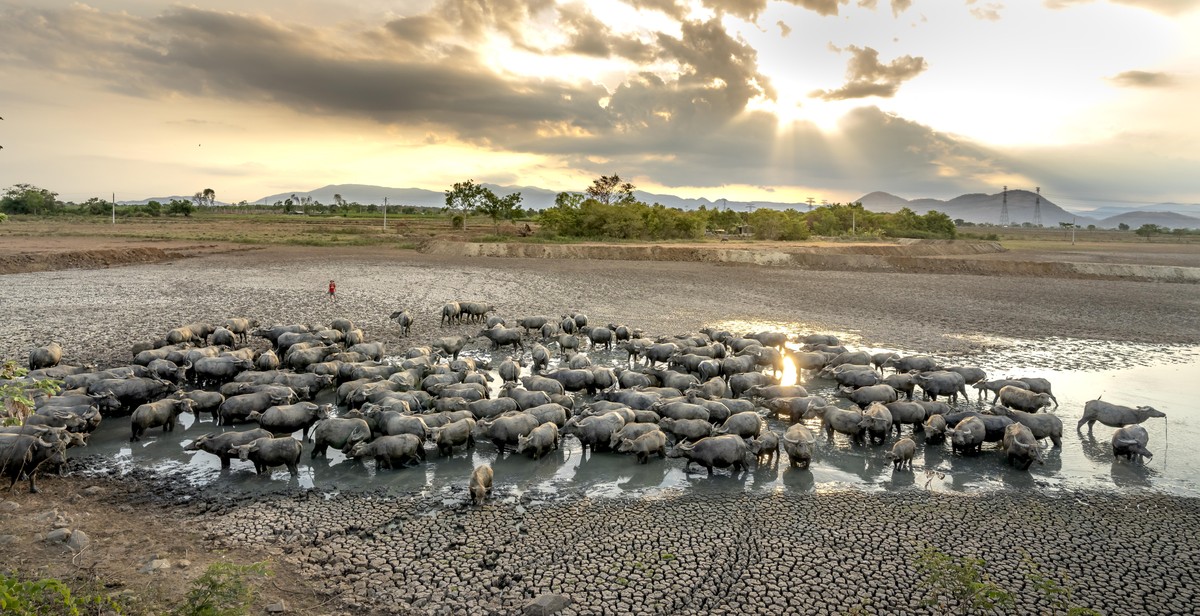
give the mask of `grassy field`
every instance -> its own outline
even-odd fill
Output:
[[[386,230],[381,215],[338,216],[332,215],[294,215],[263,213],[218,213],[203,211],[186,218],[177,216],[120,218],[113,224],[105,217],[79,216],[38,217],[14,216],[0,226],[0,237],[80,237],[183,241],[198,241],[315,246],[387,246],[399,249],[410,249],[429,239],[490,242],[505,241],[572,243],[591,242],[596,240],[518,236],[518,229],[527,224],[536,229],[536,221],[503,222],[497,226],[487,217],[471,217],[465,230],[452,228],[449,216],[424,214],[394,215],[388,217]],[[1066,251],[1159,250],[1165,244],[1200,244],[1200,236],[1159,235],[1148,241],[1130,231],[1076,230],[1073,244],[1070,229],[976,226],[959,229],[961,239],[999,239],[1006,248],[1015,251]],[[667,242],[684,244],[717,242],[718,238]],[[850,238],[813,238],[812,243],[824,240],[854,241]],[[739,242],[761,243],[740,237]],[[766,246],[776,242],[760,241]]]

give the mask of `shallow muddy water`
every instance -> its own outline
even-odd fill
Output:
[[[734,491],[862,489],[867,491],[918,489],[971,492],[1005,489],[1057,491],[1071,489],[1129,490],[1154,489],[1181,495],[1200,496],[1200,415],[1185,392],[1200,379],[1200,347],[1158,345],[1154,347],[1119,343],[1060,339],[1033,341],[995,339],[991,350],[969,356],[939,357],[948,364],[976,365],[986,369],[990,378],[1029,376],[1049,378],[1060,405],[1052,410],[1065,423],[1062,449],[1045,448],[1045,463],[1021,472],[1009,466],[995,444],[985,444],[982,455],[971,457],[952,455],[947,444],[925,446],[923,435],[915,436],[918,448],[913,471],[895,471],[883,455],[891,446],[853,445],[841,434],[829,441],[820,433],[812,466],[807,470],[790,468],[782,451],[778,462],[734,476],[719,468],[711,479],[703,469],[684,472],[683,460],[654,458],[640,466],[632,456],[605,452],[582,455],[577,439],[565,438],[560,449],[538,461],[511,452],[501,458],[492,443],[479,441],[475,448],[444,458],[428,447],[428,461],[420,466],[376,472],[374,462],[358,463],[330,448],[328,458],[310,459],[306,443],[298,478],[279,468],[268,477],[256,477],[249,462],[234,461],[231,470],[221,471],[218,458],[203,452],[184,452],[183,447],[200,435],[221,430],[206,416],[202,422],[185,413],[174,433],[154,429],[138,443],[129,443],[128,417],[105,419],[80,455],[104,455],[120,467],[137,466],[182,473],[189,481],[218,490],[267,491],[287,486],[314,487],[332,491],[370,489],[439,496],[450,502],[462,499],[472,467],[486,462],[494,465],[497,497],[509,500],[525,493],[536,500],[576,496],[651,496],[668,489]],[[1092,436],[1075,430],[1085,402],[1102,395],[1108,401],[1133,406],[1147,404],[1167,413],[1168,420],[1152,419],[1146,423],[1154,458],[1143,467],[1114,459],[1109,442],[1113,429],[1097,423]],[[822,395],[843,408],[851,403],[837,396],[833,381],[802,375],[798,381],[814,395]],[[624,352],[599,352],[589,355],[596,364],[623,365]],[[504,359],[506,352],[466,351],[467,357]],[[862,346],[852,331],[839,333],[855,349],[884,350]],[[787,422],[770,418],[768,428],[782,434]],[[984,408],[975,399],[957,404],[959,410]],[[786,324],[741,324],[743,332]],[[818,434],[817,419],[807,423]],[[254,425],[240,425],[228,429],[246,430]]]

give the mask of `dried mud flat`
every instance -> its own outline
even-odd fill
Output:
[[[573,599],[565,614],[640,613],[919,613],[913,561],[927,543],[951,554],[986,558],[989,575],[1019,594],[1016,612],[1053,611],[1027,580],[1024,550],[1045,574],[1076,586],[1076,602],[1116,614],[1189,613],[1200,585],[1200,553],[1193,538],[1200,529],[1200,500],[1156,494],[1002,493],[973,497],[927,494],[917,489],[898,494],[815,493],[671,495],[649,500],[567,498],[565,502],[539,503],[530,494],[474,509],[423,500],[359,494],[325,495],[314,492],[240,500],[201,492],[167,476],[142,487],[194,516],[211,543],[251,562],[276,551],[327,601],[311,613],[514,613],[540,593],[564,593]],[[4,275],[7,292],[0,300],[0,356],[21,358],[32,345],[58,340],[69,362],[126,363],[129,345],[190,321],[250,315],[266,323],[322,323],[345,316],[394,347],[419,344],[445,333],[476,333],[471,327],[439,328],[434,313],[443,301],[460,298],[492,302],[504,317],[582,309],[597,323],[621,322],[653,332],[676,333],[725,322],[849,333],[857,344],[953,354],[985,350],[1013,337],[1036,342],[1049,336],[1141,343],[1152,353],[1159,346],[1200,343],[1200,296],[1192,285],[1111,281],[815,271],[704,263],[458,258],[379,250],[270,247],[249,253],[221,254],[120,268]],[[419,315],[411,338],[402,341],[386,316],[400,307]],[[131,499],[133,515],[156,516],[159,506]],[[323,293],[330,277],[338,281],[340,299],[331,305]],[[1078,363],[1121,361],[1080,357]]]

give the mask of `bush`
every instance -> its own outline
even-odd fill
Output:
[[[210,565],[202,575],[194,581],[183,605],[174,611],[175,616],[240,616],[248,613],[247,609],[257,596],[255,589],[248,583],[247,578],[269,575],[269,571],[265,562],[261,562],[245,565],[218,562]]]
[[[936,606],[946,613],[953,607],[960,614],[991,610],[1002,605],[1010,605],[1014,602],[1013,595],[984,577],[982,570],[986,563],[983,559],[964,557],[954,557],[928,546],[920,554],[916,562],[918,571],[923,575],[918,584],[931,595],[923,602],[930,606]],[[949,599],[951,604],[947,604],[943,599]]]
[[[7,575],[0,574],[0,613],[28,615],[59,615],[80,616],[87,614],[103,613],[107,611],[119,614],[123,612],[121,605],[110,598],[97,594],[85,594],[75,595],[67,585],[60,580],[52,578],[46,578],[34,581],[21,581],[14,573]]]
[[[0,213],[0,223],[5,223],[8,217],[6,213]]]

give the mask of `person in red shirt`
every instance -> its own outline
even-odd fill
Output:
[[[331,279],[329,282],[328,290],[328,294],[330,301],[336,301],[336,285],[335,281]]]

